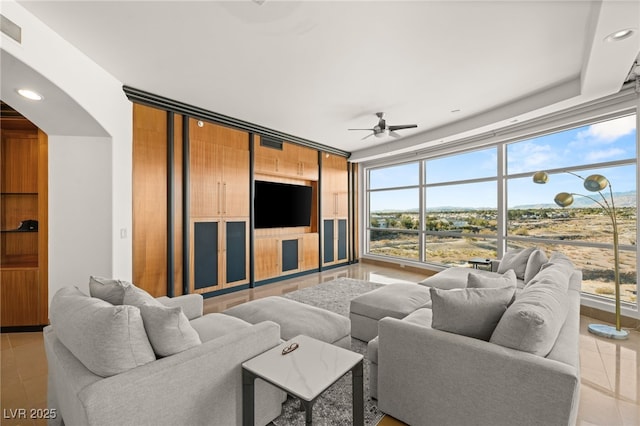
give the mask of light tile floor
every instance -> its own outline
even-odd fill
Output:
[[[588,333],[587,325],[594,321],[587,317],[581,316],[580,349],[582,382],[578,422],[579,426],[601,425],[606,426],[629,425],[640,425],[640,332],[632,331],[627,341],[614,341],[597,337]],[[27,410],[47,407],[46,399],[47,368],[42,337],[42,333],[5,333],[0,335],[0,358],[1,362],[0,385],[0,424],[5,425],[27,425],[44,424],[44,420],[20,419],[11,418],[12,410],[23,408]],[[403,270],[365,263],[359,263],[260,287],[212,298],[205,299],[205,312],[218,312],[248,300],[285,293],[342,277],[367,280],[387,284],[393,282],[415,282],[422,279],[427,275]],[[404,424],[386,416],[378,425],[383,426],[396,426]]]

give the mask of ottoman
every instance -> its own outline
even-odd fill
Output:
[[[272,321],[280,325],[280,332],[282,340],[288,340],[298,335],[302,334],[329,343],[349,349],[351,345],[350,330],[350,323],[349,319],[339,314],[278,296],[272,296],[247,302],[226,310],[223,313],[243,320],[251,324],[256,324],[267,320]]]
[[[428,287],[416,284],[398,283],[384,286],[354,298],[350,303],[351,337],[367,342],[378,336],[378,321],[386,316],[401,319],[418,309],[424,307],[430,307],[430,291]]]

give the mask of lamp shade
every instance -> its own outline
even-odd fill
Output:
[[[609,184],[607,178],[598,174],[594,174],[587,177],[584,181],[584,188],[592,192],[597,192],[602,190],[606,188]]]
[[[543,184],[547,183],[548,179],[548,175],[546,172],[542,171],[537,171],[533,176],[533,182],[539,184]]]
[[[555,196],[554,201],[558,206],[563,207],[567,207],[573,204],[574,199],[572,194],[564,192],[560,192],[562,193],[559,193]]]

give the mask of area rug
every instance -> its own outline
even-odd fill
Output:
[[[284,297],[334,312],[347,317],[349,316],[349,310],[350,300],[357,296],[382,286],[382,284],[347,278],[338,278],[338,279],[307,288],[288,293]],[[316,401],[313,407],[313,424],[320,426],[342,426],[352,424],[352,399],[351,374],[347,374],[322,394]],[[289,397],[283,406],[283,413],[272,422],[277,426],[284,426],[305,425],[304,411],[299,410],[300,405],[297,399]],[[383,415],[378,411],[376,402],[369,397],[369,363],[365,358],[364,369],[365,424],[374,426],[379,422]],[[366,355],[367,343],[352,338],[351,343],[351,350]]]

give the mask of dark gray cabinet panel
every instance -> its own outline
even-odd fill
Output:
[[[323,225],[323,238],[324,242],[323,257],[323,262],[325,263],[334,262],[334,220],[324,220]]]
[[[242,221],[226,222],[226,248],[227,252],[226,261],[226,282],[234,282],[246,279],[246,222]]]
[[[299,257],[298,242],[297,238],[292,240],[282,240],[282,272],[290,271],[291,270],[295,270],[299,268]]]
[[[218,285],[218,222],[194,222],[194,287],[197,289]]]

